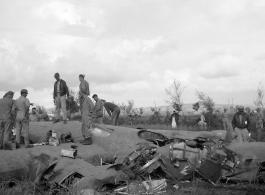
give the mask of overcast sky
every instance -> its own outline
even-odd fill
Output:
[[[52,107],[52,96],[54,81],[54,73],[58,71],[71,89],[78,90],[79,83],[78,74],[86,74],[85,79],[89,82],[92,94],[97,93],[100,98],[120,103],[133,99],[137,107],[144,106],[153,106],[155,101],[157,105],[165,105],[166,96],[165,89],[175,80],[180,81],[185,89],[183,93],[183,103],[193,103],[197,101],[195,90],[203,91],[213,98],[216,103],[226,103],[233,98],[234,104],[252,104],[256,96],[256,89],[259,83],[265,84],[265,1],[227,0],[100,0],[0,0],[0,98],[7,91],[11,90],[15,91],[15,99],[19,97],[21,88],[29,89],[29,101],[48,107]]]

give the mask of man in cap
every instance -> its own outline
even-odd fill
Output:
[[[242,106],[238,106],[238,112],[234,114],[232,121],[232,125],[237,135],[237,138],[238,142],[248,142],[249,138],[249,133],[248,129],[250,124],[250,119],[247,113],[244,112],[244,107]]]
[[[20,148],[21,138],[21,132],[23,126],[24,134],[25,132],[24,137],[25,148],[29,148],[33,147],[33,146],[29,144],[29,113],[30,101],[26,98],[28,94],[28,92],[26,89],[22,89],[21,91],[21,95],[15,102],[15,109],[17,110],[16,121],[16,142],[17,148]]]
[[[103,124],[103,102],[98,98],[97,94],[94,94],[92,97],[96,102],[94,107],[92,115],[93,119],[92,118],[93,123],[102,124]]]
[[[60,121],[60,109],[62,109],[63,115],[64,124],[66,124],[67,120],[66,105],[66,94],[68,98],[69,97],[69,93],[68,88],[66,82],[62,79],[60,77],[59,73],[55,73],[54,77],[56,80],[56,82],[54,84],[54,90],[53,95],[54,101],[56,104],[56,117],[57,119],[53,122],[55,123]]]
[[[85,99],[85,97],[86,97],[90,95],[89,86],[88,82],[84,79],[85,75],[81,74],[79,76],[80,83],[79,88],[80,92],[79,90],[79,95],[80,109],[82,113],[82,105]]]
[[[112,124],[114,126],[118,125],[117,124],[120,112],[120,108],[116,105],[110,102],[106,102],[105,100],[100,100],[105,104],[103,104],[108,114],[111,118]]]
[[[14,93],[15,92],[10,91],[6,93],[2,99],[0,99],[0,149],[6,149],[6,145],[10,139],[10,133],[12,126],[12,114],[14,114],[14,101],[12,100]]]

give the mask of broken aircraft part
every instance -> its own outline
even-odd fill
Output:
[[[228,145],[224,143],[225,132],[221,130],[209,132],[203,132],[155,130],[140,130],[122,127],[118,127],[103,125],[98,125],[97,133],[92,138],[94,143],[89,146],[84,146],[78,143],[74,143],[78,148],[78,153],[76,158],[74,159],[61,156],[61,149],[70,148],[72,143],[65,143],[55,147],[44,145],[28,149],[21,149],[13,151],[0,151],[0,180],[15,178],[22,179],[24,173],[29,173],[29,168],[28,164],[32,162],[33,156],[37,156],[41,153],[48,155],[52,159],[56,159],[57,163],[49,173],[46,173],[45,167],[50,170],[49,166],[52,162],[48,166],[38,165],[40,170],[45,173],[42,177],[49,183],[61,183],[65,177],[70,176],[77,179],[72,179],[71,184],[78,186],[82,189],[96,189],[100,186],[106,184],[116,184],[124,181],[139,180],[143,181],[150,177],[155,180],[163,178],[185,179],[195,171],[201,175],[204,179],[215,185],[221,180],[229,179],[239,181],[247,181],[252,182],[260,178],[264,178],[265,147],[265,143],[256,142],[248,143],[232,143]],[[30,137],[36,143],[46,142],[47,132],[51,129],[58,131],[58,136],[71,132],[71,136],[75,141],[82,140],[81,129],[81,123],[70,121],[66,124],[60,123],[53,124],[49,122],[30,123]],[[154,145],[159,141],[164,143]],[[67,185],[61,185],[61,187],[67,188]],[[32,175],[32,178],[37,178],[36,175]]]

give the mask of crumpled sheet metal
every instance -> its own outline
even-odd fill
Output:
[[[12,179],[21,180],[28,178],[33,182],[38,185],[40,181],[43,173],[52,165],[55,163],[52,163],[51,165],[51,161],[50,156],[47,155],[42,153],[39,155],[32,155],[32,154],[28,152],[24,153],[18,150],[13,150],[15,151],[1,151],[2,157],[1,155],[0,162],[0,182],[4,180],[8,180]]]
[[[222,139],[220,140],[225,140],[226,136],[226,132],[225,130],[221,130],[205,131],[191,132],[193,131],[184,131],[180,130],[180,131],[173,132],[172,135],[174,138],[189,139],[194,139],[198,137],[208,138],[213,140],[217,140]],[[233,140],[236,136],[236,134],[234,131],[232,134],[232,138]]]
[[[113,134],[113,130],[107,128],[101,125],[94,124],[92,123],[90,127],[90,128],[92,135],[99,137],[108,137],[112,132]]]
[[[158,180],[148,180],[140,182],[133,182],[126,186],[120,187],[115,190],[115,194],[126,195],[138,194],[143,195],[149,195],[162,194],[166,192],[165,189],[167,186],[167,184],[166,179],[162,179]]]
[[[174,169],[178,168],[179,175],[178,178],[181,179],[181,174],[184,175],[187,173],[187,169],[193,171],[198,169],[201,165],[202,160],[213,160],[213,162],[219,164],[223,166],[222,171],[220,175],[225,178],[247,181],[251,182],[257,179],[261,163],[265,161],[265,153],[263,152],[265,148],[265,143],[252,142],[250,143],[232,143],[228,145],[221,144],[220,140],[225,140],[226,132],[221,130],[218,130],[210,132],[197,132],[190,136],[185,132],[180,131],[176,132],[174,137],[179,139],[186,140],[191,137],[195,138],[200,137],[211,139],[213,139],[216,141],[211,143],[206,147],[200,149],[187,146],[184,141],[177,143],[172,143],[169,148],[166,146],[162,147],[158,147],[158,152],[162,154],[164,160],[169,158],[172,163],[174,162]],[[145,133],[143,138],[147,140],[153,139],[157,139],[157,133],[154,134],[150,131]],[[220,162],[215,162],[213,159],[209,158],[209,155],[213,155],[212,153],[219,158],[220,158]],[[227,157],[232,151],[233,155],[239,158],[232,160]],[[172,168],[169,163],[164,163],[168,165],[168,169]],[[232,137],[235,138],[235,133]],[[228,148],[226,149],[222,148],[223,147]],[[218,147],[221,147],[219,150]]]
[[[54,170],[55,174],[51,177],[50,182],[58,182],[62,180],[64,175],[67,175],[67,171],[70,175],[70,173],[77,172],[81,173],[84,177],[79,182],[77,186],[78,189],[95,189],[102,185],[109,183],[112,184],[116,184],[121,181],[125,181],[129,180],[129,176],[124,173],[121,171],[117,171],[114,169],[109,169],[110,165],[99,166],[95,166],[81,159],[62,158],[58,163]]]

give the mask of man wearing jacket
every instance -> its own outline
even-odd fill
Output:
[[[103,107],[104,103],[98,98],[97,94],[94,94],[92,97],[96,102],[94,107],[92,115],[93,119],[92,121],[94,122],[92,123],[103,124]]]
[[[237,138],[238,142],[248,142],[249,138],[249,133],[248,129],[250,124],[250,119],[247,113],[244,112],[244,107],[242,106],[238,106],[238,112],[234,114],[232,121],[232,125],[237,135]]]
[[[6,149],[6,145],[9,140],[10,142],[10,132],[12,128],[12,114],[14,114],[14,102],[12,98],[13,98],[14,92],[10,91],[6,93],[2,99],[0,99],[0,149]]]
[[[66,94],[68,98],[69,97],[69,93],[68,88],[66,82],[62,79],[60,79],[60,77],[59,73],[55,73],[54,77],[56,80],[56,82],[54,84],[54,90],[53,95],[54,101],[56,104],[56,120],[53,122],[56,123],[60,121],[60,109],[62,109],[63,115],[64,124],[66,124],[67,120],[66,107]]]

